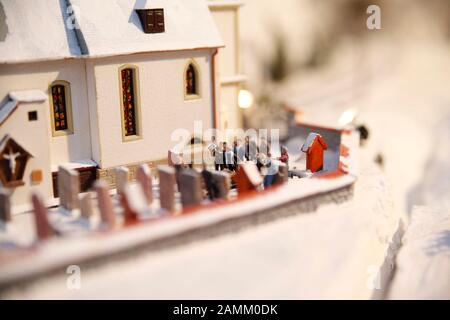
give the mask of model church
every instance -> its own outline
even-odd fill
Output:
[[[0,0],[0,184],[10,192],[13,205],[28,204],[31,191],[37,190],[48,199],[57,197],[57,174],[59,164],[79,171],[83,190],[89,188],[94,179],[101,178],[113,183],[114,169],[120,165],[132,169],[142,163],[153,165],[167,161],[167,152],[171,145],[171,133],[178,128],[193,129],[194,121],[202,121],[203,125],[210,128],[238,126],[237,98],[239,87],[244,78],[240,73],[239,66],[237,14],[241,3],[237,1],[173,0],[111,0],[106,2],[102,0]]]

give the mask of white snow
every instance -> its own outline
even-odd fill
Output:
[[[9,100],[1,106],[0,111],[0,123],[1,125],[16,108],[18,104],[17,101],[11,100]]]
[[[8,94],[8,98],[0,107],[0,124],[2,124],[16,108],[20,103],[39,102],[44,101],[48,98],[43,91],[39,90],[25,90],[21,91],[13,91]]]
[[[47,95],[41,90],[23,90],[19,91],[13,91],[9,92],[9,98],[12,100],[19,102],[38,102],[47,100]]]
[[[311,147],[311,146],[318,134],[316,133],[311,132],[307,137],[305,142],[301,148],[302,153],[303,152],[307,152],[308,148]]]
[[[96,167],[98,164],[94,161],[90,159],[83,159],[75,161],[72,162],[62,163],[58,165],[52,165],[52,172],[58,171],[58,166],[60,165],[65,167],[69,169],[74,169],[90,167]]]
[[[67,275],[63,272],[26,288],[9,291],[5,297],[16,298],[272,298],[357,298],[384,297],[385,290],[389,289],[387,298],[447,298],[450,291],[450,271],[448,259],[449,165],[449,154],[450,102],[448,92],[450,65],[448,46],[434,44],[424,39],[410,39],[406,36],[408,43],[391,39],[383,43],[348,43],[337,53],[337,64],[318,71],[301,72],[280,95],[285,97],[294,95],[300,86],[305,93],[318,90],[319,97],[324,92],[324,100],[316,100],[334,113],[333,118],[350,108],[358,109],[358,121],[366,123],[370,131],[369,141],[361,152],[360,173],[354,201],[340,205],[328,205],[311,214],[301,214],[243,231],[161,252],[146,253],[88,270],[82,270],[82,290],[70,292],[66,287]],[[257,61],[254,51],[270,54],[270,41],[259,41],[270,38],[269,32],[258,32],[264,24],[251,16],[262,17],[261,11],[271,13],[273,1],[254,0],[247,6],[246,25],[252,25],[245,42],[252,60]],[[398,255],[396,273],[391,285],[373,291],[373,279],[383,262],[388,266],[393,263],[392,256],[386,256],[396,244],[391,237],[399,230],[400,216],[407,222],[412,211],[411,224],[407,226],[403,247]],[[305,32],[306,28],[292,28],[295,21],[314,24],[312,15],[308,19],[288,19],[281,14],[283,31]],[[377,152],[384,156],[384,171],[371,163]],[[311,47],[306,41],[290,41],[289,46],[299,46],[307,50]],[[296,141],[294,149],[298,152],[300,144]],[[333,82],[337,84],[329,86],[324,84]],[[321,23],[325,19],[315,19]]]
[[[450,299],[450,279],[449,275],[450,269],[450,210],[444,210],[443,208],[426,206],[415,206],[412,215],[411,222],[403,238],[403,245],[396,260],[396,274],[390,290],[388,298],[393,299]]]
[[[150,242],[157,239],[173,236],[188,231],[216,224],[229,219],[251,215],[259,210],[263,210],[316,194],[325,192],[354,184],[356,180],[355,175],[345,175],[334,179],[296,179],[266,194],[211,209],[206,207],[191,215],[178,216],[174,219],[162,219],[156,222],[144,223],[136,227],[105,234],[87,236],[87,232],[98,226],[98,213],[96,218],[97,222],[92,222],[86,228],[82,226],[87,222],[77,220],[79,215],[65,214],[56,214],[56,209],[51,211],[49,217],[53,225],[67,234],[63,239],[54,239],[39,246],[33,254],[23,256],[16,259],[3,259],[0,268],[0,282],[9,281],[28,275],[38,274],[54,267],[75,263],[93,257],[101,256]],[[0,244],[5,249],[12,245],[24,248],[28,247],[34,242],[33,217],[31,212],[14,216],[13,223],[8,224],[5,232],[0,233]],[[356,163],[358,153],[356,151],[350,153]],[[350,144],[350,149],[357,149],[358,145]],[[153,206],[158,206],[158,201],[154,201]],[[357,137],[357,135],[350,135],[350,137]],[[157,212],[152,209],[153,213]]]
[[[90,298],[183,299],[219,298],[248,299],[307,298],[370,298],[374,293],[372,282],[373,270],[379,268],[383,262],[393,234],[398,226],[398,220],[392,212],[392,204],[389,200],[389,191],[380,171],[363,158],[364,162],[355,192],[355,200],[341,205],[330,204],[320,207],[317,212],[301,214],[248,229],[242,232],[222,236],[168,250],[145,253],[91,269],[82,270],[81,291],[71,291],[66,288],[67,275],[63,272],[56,274],[51,278],[36,282],[24,290],[11,288],[2,298],[51,298],[56,297],[64,299]],[[230,206],[219,210],[234,215],[279,201],[284,201],[295,194],[294,190],[314,189],[313,185],[321,182],[316,179],[299,180],[295,178],[290,186],[277,190],[273,196]],[[182,217],[183,225],[197,223],[201,221],[220,219],[221,212],[206,212],[188,221],[189,217]],[[129,242],[129,234],[109,235],[97,241],[111,241],[111,245],[122,245],[125,236]],[[160,231],[143,228],[129,232],[134,233],[133,238],[156,236]],[[51,247],[44,248],[46,259],[59,259],[63,252]],[[91,250],[93,243],[83,245],[83,240],[73,245],[86,252]],[[162,223],[157,229],[165,228]],[[170,228],[175,228],[176,220]],[[371,188],[370,194],[364,191]]]
[[[353,201],[338,205],[331,204],[321,206],[318,211],[294,216],[249,229],[239,233],[226,235],[168,250],[145,253],[82,271],[82,290],[73,292],[66,288],[67,275],[63,272],[32,284],[23,289],[12,289],[4,293],[3,298],[104,298],[171,299],[224,298],[262,299],[291,298],[370,298],[378,291],[386,290],[384,286],[375,290],[372,281],[374,270],[378,271],[383,264],[394,233],[398,229],[399,219],[393,212],[386,183],[379,169],[371,163],[366,154],[362,154],[362,166]],[[331,180],[311,179],[294,179],[287,185],[276,190],[268,196],[259,197],[193,215],[184,216],[92,238],[75,238],[49,242],[41,246],[29,262],[22,261],[3,265],[0,274],[3,279],[43,270],[50,265],[67,265],[75,263],[78,258],[106,253],[119,248],[127,248],[168,234],[172,234],[214,223],[235,216],[247,215],[261,208],[267,208],[297,198],[345,185],[354,182],[352,174]],[[360,157],[358,153],[350,152],[351,157]],[[348,138],[349,148],[355,147]]]
[[[156,239],[215,224],[231,218],[249,215],[259,210],[277,206],[299,198],[303,198],[316,193],[334,189],[354,183],[356,177],[349,175],[330,180],[314,179],[296,180],[271,192],[269,196],[261,196],[220,207],[212,209],[204,208],[191,215],[179,216],[174,219],[163,219],[157,223],[143,224],[132,228],[102,236],[94,236],[75,239],[71,237],[53,240],[43,245],[32,255],[15,260],[3,261],[0,267],[0,282],[38,273],[54,266],[69,264],[73,261],[79,261],[84,258],[102,255],[140,244],[149,242]],[[23,231],[21,236],[18,231],[13,239],[9,234],[0,234],[2,243],[13,240],[23,244],[33,239]],[[21,220],[29,226],[20,228],[33,229],[28,225],[33,223],[31,218]]]
[[[450,100],[446,85],[450,80],[450,63],[447,46],[421,40],[418,44],[404,43],[394,46],[390,42],[375,41],[366,43],[358,48],[350,46],[345,50],[336,55],[336,65],[343,64],[350,57],[364,56],[363,63],[357,65],[353,62],[348,63],[358,72],[350,71],[348,77],[356,79],[351,86],[342,85],[342,92],[334,91],[347,76],[332,66],[319,72],[315,79],[329,79],[328,83],[323,85],[314,82],[314,78],[300,81],[295,77],[280,95],[285,96],[294,96],[295,88],[300,88],[300,92],[308,92],[307,88],[313,87],[322,93],[323,97],[318,96],[316,101],[310,101],[309,107],[317,112],[325,113],[328,108],[333,115],[353,107],[358,111],[356,122],[366,124],[369,129],[369,139],[363,148],[367,150],[373,159],[379,153],[384,157],[384,170],[390,183],[395,213],[405,220],[406,233],[404,247],[400,249],[398,260],[398,268],[390,288],[389,298],[446,298],[450,291],[450,270],[448,262],[448,252],[445,248],[447,242],[442,237],[450,229],[444,217],[450,212],[450,169],[449,165],[450,145],[448,140],[450,124]],[[434,255],[427,254],[423,247],[428,245],[440,238],[441,250]],[[429,234],[425,237],[414,233],[422,227]],[[421,206],[412,215],[411,225],[408,224],[413,206]],[[355,81],[365,75],[366,81]],[[439,229],[434,224],[443,224]],[[373,192],[369,188],[365,192]]]
[[[207,5],[204,0],[181,0],[147,1],[151,7],[164,8],[165,28],[165,33],[149,34],[144,33],[138,16],[134,10],[147,6],[146,1],[112,0],[107,2],[107,6],[103,0],[71,0],[72,5],[77,6],[80,11],[80,27],[88,48],[90,57],[108,56],[143,52],[183,50],[202,48],[214,48],[224,46]]]
[[[0,63],[14,63],[35,60],[60,59],[67,58],[80,55],[80,51],[76,41],[75,34],[66,30],[65,25],[65,17],[63,17],[63,12],[65,0],[1,0],[0,2],[3,7],[6,18],[6,24],[8,32],[4,41],[0,41]]]
[[[223,47],[223,43],[212,17],[206,2],[202,0],[179,0],[151,1],[141,0],[134,1],[126,0],[70,0],[75,12],[67,11],[66,0],[1,0],[6,18],[6,24],[8,32],[4,41],[0,41],[0,63],[13,63],[81,57],[100,57],[147,52],[153,52]],[[143,32],[140,20],[134,10],[148,6],[164,8],[165,22],[165,33],[147,34]],[[77,38],[74,27],[76,20],[78,24],[81,37]],[[84,52],[83,38],[87,46],[87,52]]]

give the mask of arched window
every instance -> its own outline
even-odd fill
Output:
[[[123,137],[125,141],[127,137],[139,136],[139,116],[138,93],[138,68],[131,66],[125,66],[120,69],[121,95],[122,111],[122,123]]]
[[[189,62],[185,70],[185,95],[186,99],[198,98],[200,96],[199,87],[199,75],[197,67],[194,62]]]
[[[60,80],[53,82],[50,86],[50,90],[51,100],[50,98],[51,110],[52,126],[53,136],[56,136],[68,134],[73,134],[72,115],[72,108],[70,86],[69,82]]]

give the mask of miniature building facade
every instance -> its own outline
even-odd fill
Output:
[[[240,36],[239,11],[245,2],[238,0],[209,0],[208,4],[220,34],[226,46],[219,49],[219,53],[216,57],[217,61],[218,85],[220,89],[218,91],[218,115],[218,127],[223,130],[228,129],[236,129],[242,127],[242,112],[238,105],[238,98],[239,92],[246,78],[241,69]]]
[[[306,169],[314,173],[320,171],[324,169],[324,151],[329,147],[321,135],[316,133],[310,133],[301,149],[302,152],[306,153],[307,157],[306,165]]]
[[[53,197],[52,179],[56,181],[58,166],[63,164],[80,172],[82,181],[89,182],[94,175],[113,182],[114,170],[117,166],[137,167],[141,163],[166,162],[167,150],[172,146],[171,134],[175,129],[182,128],[192,131],[194,121],[202,121],[205,127],[214,127],[216,123],[216,98],[215,55],[223,44],[206,2],[202,0],[131,1],[125,0],[110,1],[106,7],[101,0],[81,0],[59,1],[38,0],[28,3],[2,0],[8,31],[6,38],[0,41],[0,95],[3,100],[0,106],[0,140],[8,135],[31,155],[23,173],[24,186],[11,190],[13,206],[29,202],[30,189],[38,189],[45,198]],[[147,34],[137,10],[151,10],[154,14],[163,11],[164,28]],[[31,172],[42,171],[42,182],[32,184]],[[78,17],[70,16],[67,5],[76,6],[82,14]],[[33,17],[37,11],[45,16],[46,23],[35,24]],[[26,97],[30,88],[34,89],[32,97]],[[71,21],[80,27],[68,28]],[[23,97],[15,101],[13,92]]]
[[[0,145],[1,163],[0,170],[1,184],[11,196],[11,202],[12,206],[29,203],[30,199],[30,191],[38,190],[43,194],[52,195],[52,178],[50,164],[50,148],[49,139],[51,134],[49,128],[50,119],[48,109],[44,104],[48,103],[47,95],[40,91],[34,90],[17,92],[10,92],[5,99],[4,104],[0,111],[0,130],[1,140]]]

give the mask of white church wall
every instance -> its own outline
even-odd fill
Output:
[[[238,112],[239,112],[237,105],[238,101],[239,85],[237,84],[231,84],[229,85],[222,85],[221,90],[220,111],[221,127],[225,129],[231,129],[240,128],[240,124],[238,120],[239,116]]]
[[[242,127],[242,116],[238,104],[238,94],[244,77],[241,73],[240,58],[240,45],[239,12],[242,2],[238,1],[217,1],[211,0],[209,3],[211,13],[221,36],[226,46],[219,49],[217,57],[217,70],[218,80],[220,84],[220,100],[219,125],[221,129],[236,129]]]
[[[194,121],[202,121],[204,128],[212,128],[211,50],[192,50],[187,51],[152,53],[138,54],[92,60],[89,66],[88,75],[92,72],[95,78],[96,88],[96,97],[91,99],[96,101],[99,139],[93,138],[94,156],[103,169],[124,165],[167,158],[167,151],[177,143],[170,140],[174,129],[183,128],[193,131]],[[139,138],[124,142],[122,130],[121,105],[119,77],[119,68],[125,65],[130,65],[138,67],[139,96],[141,132]],[[185,100],[184,73],[186,65],[192,58],[199,69],[200,99]],[[93,133],[97,132],[95,124],[93,126]]]
[[[48,94],[50,84],[56,80],[62,80],[70,82],[72,103],[73,127],[73,134],[53,137],[50,129],[47,139],[50,143],[51,166],[55,168],[59,164],[78,160],[91,158],[90,128],[89,121],[89,114],[87,94],[85,64],[84,60],[72,59],[74,60],[66,60],[50,62],[42,62],[12,65],[4,65],[0,66],[0,100],[7,96],[8,92],[17,90],[38,89]],[[44,103],[47,110],[47,123],[51,129],[50,110],[50,102],[48,101]]]
[[[91,135],[90,136],[90,142],[92,150],[92,158],[97,164],[101,165],[100,143],[99,138],[100,140],[99,124],[97,104],[97,86],[94,69],[95,62],[91,60],[86,60],[86,72],[87,86],[89,89],[87,93],[88,94],[89,116],[90,114],[89,121]]]
[[[211,9],[212,15],[221,36],[225,44],[225,47],[219,49],[219,73],[221,78],[233,76],[239,74],[239,38],[238,40],[239,30],[237,7],[220,7]]]
[[[11,194],[11,202],[14,206],[27,205],[30,203],[31,192],[37,191],[46,199],[53,198],[52,185],[52,175],[50,169],[50,145],[48,137],[50,131],[48,120],[48,101],[40,103],[22,103],[18,105],[16,109],[0,127],[0,140],[8,135],[18,143],[23,148],[33,156],[28,160],[23,177],[24,185],[13,188],[6,188]],[[42,174],[42,181],[32,183],[31,173],[36,170],[40,170]],[[31,111],[37,111],[37,121],[29,121],[27,113]]]

